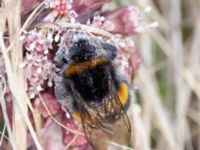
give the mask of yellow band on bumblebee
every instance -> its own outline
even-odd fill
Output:
[[[106,58],[102,56],[99,56],[94,59],[88,60],[87,60],[81,63],[77,64],[73,64],[68,67],[65,71],[65,74],[68,75],[68,76],[73,74],[76,73],[82,72],[87,69],[91,69],[98,65],[99,65],[103,64],[107,62],[107,59]]]
[[[73,118],[75,119],[79,122],[81,122],[81,117],[80,112],[76,111],[72,113]]]
[[[120,85],[118,93],[119,98],[123,106],[124,105],[127,103],[129,95],[129,90],[128,85],[124,82],[123,81]]]
[[[84,119],[84,122],[90,125],[95,124],[95,121],[87,117],[87,116],[83,118],[80,117],[82,117],[80,113],[81,112],[76,111],[72,113],[73,118],[79,122],[81,122],[81,119]]]

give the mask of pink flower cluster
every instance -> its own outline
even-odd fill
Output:
[[[125,6],[110,12],[106,14],[105,15],[105,20],[104,25],[103,23],[104,28],[113,33],[117,33],[123,35],[132,35],[137,32],[137,28],[140,27],[143,22],[142,21],[142,17],[143,17],[140,12],[138,8],[139,7],[131,6]]]
[[[57,0],[55,1],[49,0],[50,8],[52,8],[60,14],[64,14],[68,12],[72,7],[70,3],[69,3],[65,0]]]
[[[45,1],[47,6],[52,9],[59,14],[62,15],[66,14],[67,15],[71,17],[76,17],[77,14],[75,12],[72,8],[72,1],[66,0],[47,0]]]
[[[51,51],[53,47],[52,45],[53,39],[53,33],[49,32],[48,32],[46,36],[42,31],[38,31],[34,29],[25,34],[26,38],[24,40],[24,46],[26,50],[26,54],[24,60],[24,64],[23,62],[22,67],[24,67],[26,78],[28,79],[29,83],[28,93],[30,98],[35,98],[37,92],[43,91],[46,86],[51,87],[53,86],[53,80],[55,75],[56,67],[52,60],[51,60],[49,55],[49,51]]]
[[[123,70],[129,79],[130,83],[134,78],[135,76],[137,71],[139,68],[141,61],[138,49],[133,41],[125,41],[127,42],[123,44],[125,45],[122,45],[119,51],[115,60],[115,65],[122,70]]]
[[[54,116],[60,112],[61,110],[60,106],[53,93],[53,92],[48,91],[46,92],[41,93],[41,96],[43,100],[43,102],[42,101],[40,97],[35,98],[34,102],[34,106],[41,115],[44,118],[48,118],[50,116],[49,112]],[[44,108],[46,107],[47,107],[47,108]],[[48,108],[48,112],[47,109]],[[44,102],[44,105],[43,103]]]
[[[143,26],[143,22],[142,18],[143,16],[137,7],[133,6],[125,6],[112,11],[105,12],[101,15],[103,16],[95,16],[91,24],[94,26],[101,28],[105,30],[116,34],[116,33],[124,36],[128,36],[132,35],[136,33],[138,28],[142,26]]]
[[[66,145],[72,140],[74,139],[72,138],[75,138],[74,141],[71,146],[75,147],[84,146],[84,147],[87,146],[87,141],[85,137],[86,136],[80,135],[76,137],[75,137],[76,135],[71,132],[67,130],[66,129],[63,133],[64,137],[63,141],[65,145],[66,143]],[[82,128],[73,118],[69,118],[69,119],[64,118],[63,120],[63,124],[67,127],[73,130],[79,132],[77,131],[81,132],[81,131],[83,132]]]

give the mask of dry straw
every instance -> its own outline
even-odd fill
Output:
[[[121,4],[131,4],[136,3],[143,9],[147,6],[151,6],[152,12],[148,14],[148,19],[158,21],[160,25],[158,29],[145,32],[138,39],[141,50],[141,56],[143,59],[143,64],[138,74],[135,83],[138,87],[141,102],[140,107],[137,103],[132,105],[129,112],[131,122],[134,130],[133,131],[131,143],[135,149],[142,150],[149,150],[153,148],[157,150],[181,150],[185,149],[190,150],[200,149],[198,140],[194,140],[200,137],[200,132],[199,128],[200,124],[200,73],[199,69],[200,65],[200,53],[199,49],[200,45],[200,21],[198,15],[200,4],[198,0],[189,1],[185,0],[158,1],[155,3],[149,0],[124,0]],[[32,106],[26,92],[26,83],[23,71],[19,66],[23,60],[22,44],[18,37],[28,28],[32,21],[44,7],[43,2],[33,11],[23,25],[20,24],[20,0],[2,0],[0,11],[0,48],[3,60],[5,65],[8,81],[7,81],[13,97],[13,126],[10,126],[6,109],[6,105],[4,97],[5,89],[1,89],[0,96],[1,106],[5,123],[4,127],[1,133],[0,145],[2,142],[3,138],[9,139],[9,142],[13,150],[26,150],[27,129],[29,130],[38,150],[43,149],[40,141],[41,127],[41,117]],[[113,36],[108,33],[92,27],[82,26],[83,28],[88,30],[88,32],[101,33],[105,36]],[[47,111],[50,117],[58,124],[68,130],[77,134],[83,134],[78,131],[73,131],[66,127],[54,118],[49,111]],[[3,35],[7,29],[9,33],[9,46],[6,45]],[[28,116],[28,107],[33,114],[34,122],[34,128]],[[111,142],[110,145],[114,145],[123,149],[128,149],[125,147]],[[189,31],[193,30],[193,32],[187,33],[184,22],[187,22],[187,26]],[[162,84],[165,88],[164,95],[161,94]],[[67,24],[68,27],[76,27],[77,25],[71,24]],[[66,148],[67,149],[76,137],[76,135]],[[155,42],[158,47],[158,51],[155,51]],[[7,129],[8,137],[5,136],[5,129]],[[44,106],[46,105],[41,96],[41,100]],[[6,84],[6,82],[1,76],[1,80]],[[155,70],[159,65],[163,66]],[[182,8],[187,9],[186,13]],[[190,21],[186,20],[190,17]]]

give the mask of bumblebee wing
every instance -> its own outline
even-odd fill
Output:
[[[92,137],[91,138],[92,133],[91,128],[87,125],[88,123],[84,120],[84,116],[88,116],[91,120],[93,118],[89,115],[88,114],[87,109],[83,108],[85,107],[83,103],[84,102],[80,96],[74,88],[73,84],[72,86],[72,91],[74,98],[76,102],[77,107],[80,114],[80,119],[82,120],[80,120],[82,124],[85,135],[87,140],[90,145],[92,145],[92,139],[91,141]]]
[[[123,126],[125,125],[129,133],[131,133],[131,126],[129,118],[126,112],[125,107],[122,103],[120,99],[118,94],[119,92],[116,87],[112,78],[109,72],[108,73],[110,77],[109,78],[109,86],[110,100],[108,102],[112,104],[110,104],[112,108],[111,110],[109,108],[105,108],[106,110],[110,110],[110,112],[107,112],[113,115],[110,115],[113,119],[118,120],[120,120],[117,122],[121,122]],[[121,81],[119,84],[126,83]],[[103,107],[107,107],[110,105],[106,105]],[[128,100],[126,100],[128,104],[129,103]]]
[[[88,142],[94,149],[98,149],[97,147],[97,145],[102,142],[98,141],[101,139],[105,140],[106,139],[110,139],[112,134],[110,128],[111,130],[110,125],[103,122],[99,111],[98,110],[92,111],[91,110],[84,102],[84,101],[77,91],[74,88],[72,84],[72,92],[77,105],[78,110],[80,114],[81,121],[86,138]]]
[[[90,145],[93,147],[96,145],[96,141],[100,141],[100,139],[103,139],[110,140],[113,134],[114,129],[115,125],[115,122],[120,122],[120,125],[125,126],[128,132],[130,133],[131,131],[131,127],[129,119],[119,98],[117,90],[111,75],[109,73],[109,95],[104,98],[103,98],[101,106],[96,108],[91,108],[91,107],[87,105],[85,101],[75,89],[72,84],[71,86],[74,98],[76,102],[77,106],[79,112],[85,135]],[[97,139],[98,137],[98,140],[94,140]],[[101,143],[104,141],[100,142]]]
[[[113,135],[112,136],[112,141],[113,141],[121,145],[126,145],[130,141],[131,135],[131,126],[129,118],[126,112],[127,106],[129,105],[130,101],[128,98],[124,103],[121,98],[122,98],[122,96],[118,94],[121,93],[121,89],[117,88],[116,87],[112,78],[111,79],[111,75],[108,76],[110,76],[109,83],[109,98],[110,99],[106,100],[107,104],[104,104],[104,109],[108,112],[105,112],[109,115],[108,120],[110,120],[112,124]],[[119,85],[125,84],[125,81],[119,81]],[[117,147],[113,147],[114,150]],[[127,87],[129,86],[126,83]],[[127,90],[126,92],[128,92]],[[127,97],[129,98],[131,97]]]

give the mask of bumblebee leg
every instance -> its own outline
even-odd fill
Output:
[[[62,77],[58,76],[55,79],[55,87],[54,89],[55,95],[57,99],[61,105],[61,106],[64,111],[68,111],[68,110],[72,113],[74,110],[74,100],[72,95],[70,91],[70,86],[64,81]]]
[[[67,61],[68,58],[67,57],[68,48],[65,46],[61,46],[63,47],[60,47],[56,53],[56,57],[55,55],[54,60],[57,64],[57,65],[61,66],[67,63],[68,59]]]

